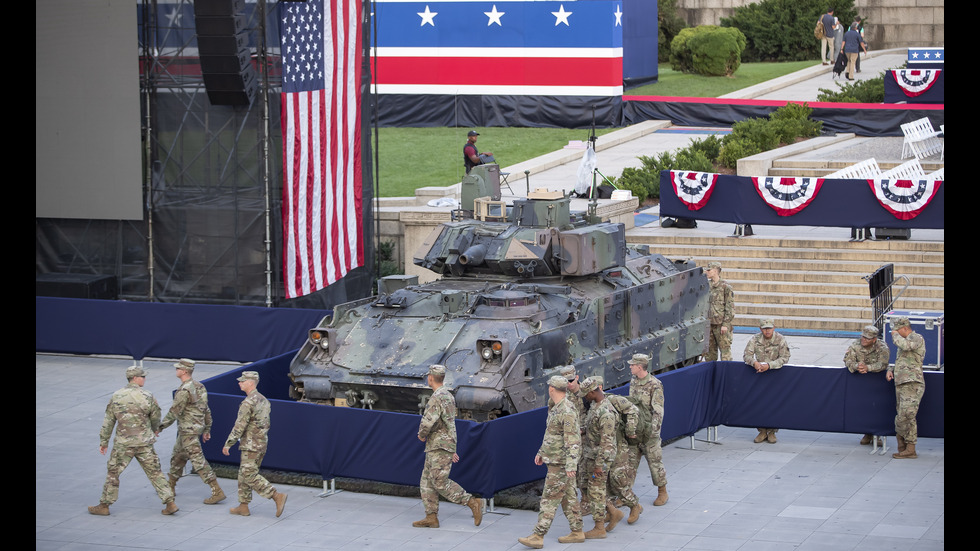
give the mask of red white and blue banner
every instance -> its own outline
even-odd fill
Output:
[[[869,179],[868,182],[878,202],[889,212],[900,220],[910,220],[918,216],[926,206],[930,204],[941,186],[942,181],[929,179],[907,180]]]
[[[792,216],[807,207],[816,196],[823,183],[823,179],[800,177],[795,178],[783,177],[753,177],[752,181],[760,197],[781,216]]]
[[[677,198],[691,210],[700,210],[708,201],[720,174],[702,172],[670,171],[670,180]]]
[[[379,0],[374,3],[377,28],[377,48],[373,53],[373,77],[379,94],[547,96],[618,96],[622,94],[623,74],[622,2],[610,0],[474,0],[432,1]]]
[[[362,185],[360,124],[361,30],[362,0],[308,0],[280,3],[279,19],[282,62],[281,118],[283,149],[283,276],[287,299],[306,295],[334,283],[354,268],[364,264],[364,245],[362,235]]]
[[[936,82],[942,70],[936,69],[899,69],[890,71],[896,82],[906,96],[911,97],[919,96],[931,88]]]

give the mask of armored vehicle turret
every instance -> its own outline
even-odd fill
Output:
[[[440,274],[441,279],[420,285],[415,276],[394,276],[380,280],[378,296],[340,305],[309,332],[309,337],[289,367],[293,398],[330,404],[419,413],[431,393],[424,380],[429,364],[446,365],[446,384],[453,389],[461,417],[482,420],[544,406],[548,398],[546,382],[559,366],[573,363],[581,377],[602,375],[607,389],[627,383],[631,375],[626,362],[635,352],[652,355],[652,373],[693,363],[704,353],[708,340],[708,281],[702,270],[689,261],[672,261],[643,247],[627,247],[624,225],[596,221],[594,215],[570,213],[570,198],[559,192],[536,191],[508,206],[499,200],[494,165],[477,166],[464,181],[462,208],[451,221],[434,229],[415,254],[414,263]]]

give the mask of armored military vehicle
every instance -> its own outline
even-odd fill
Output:
[[[603,375],[606,389],[627,383],[631,375],[626,362],[635,352],[652,355],[652,373],[693,363],[706,351],[709,328],[707,317],[709,286],[703,270],[689,261],[672,261],[643,247],[627,247],[624,225],[596,221],[594,201],[586,214],[570,213],[570,198],[559,192],[536,191],[510,205],[500,201],[497,165],[480,165],[463,180],[461,208],[450,221],[434,229],[415,254],[414,263],[442,275],[439,280],[419,285],[417,276],[393,276],[380,280],[378,296],[340,305],[315,328],[290,365],[291,395],[296,399],[330,404],[418,413],[431,394],[425,378],[430,363],[446,365],[446,384],[453,389],[461,418],[486,420],[543,406],[548,401],[546,382],[558,366],[574,363],[580,376]]]

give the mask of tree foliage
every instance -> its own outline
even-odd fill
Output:
[[[747,38],[747,45],[742,55],[742,61],[796,61],[819,58],[821,44],[814,36],[813,30],[820,17],[832,7],[841,24],[848,25],[857,14],[853,0],[763,0],[762,2],[736,7],[732,17],[720,19],[722,26],[738,28]]]

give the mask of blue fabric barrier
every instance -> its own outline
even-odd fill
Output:
[[[660,181],[661,198],[660,215],[666,216],[742,224],[812,226],[851,228],[856,227],[927,228],[944,229],[944,195],[945,185],[941,185],[932,200],[919,215],[910,220],[900,220],[880,205],[866,180],[836,179],[825,179],[819,192],[809,205],[792,216],[781,216],[761,198],[750,177],[719,175],[711,195],[705,205],[697,210],[690,210],[677,196],[668,171],[662,171]]]
[[[788,367],[760,375],[741,362],[708,362],[660,375],[665,389],[665,416],[661,434],[665,440],[689,434],[708,426],[772,427],[817,431],[894,435],[895,397],[894,385],[886,381],[884,374],[855,375],[842,368]],[[419,415],[334,407],[294,402],[288,398],[288,365],[294,353],[288,353],[204,381],[208,388],[214,420],[211,441],[203,446],[209,462],[237,462],[237,445],[229,458],[219,453],[236,417],[242,396],[235,379],[245,369],[260,371],[260,391],[272,402],[272,425],[269,448],[263,467],[318,474],[326,478],[341,476],[417,486],[424,462],[424,444],[417,439]],[[502,489],[543,478],[547,469],[532,464],[543,435],[547,410],[542,408],[483,423],[456,420],[460,462],[454,465],[451,477],[469,491],[488,497]],[[926,392],[919,411],[919,436],[944,438],[944,373],[926,373]],[[612,391],[627,395],[629,386]]]
[[[307,337],[308,330],[316,325],[328,312],[322,310],[93,300],[36,297],[36,351],[78,354],[116,354],[130,356],[137,360],[148,356],[163,357],[189,357],[199,360],[227,360],[245,362],[270,357],[301,346]]]

